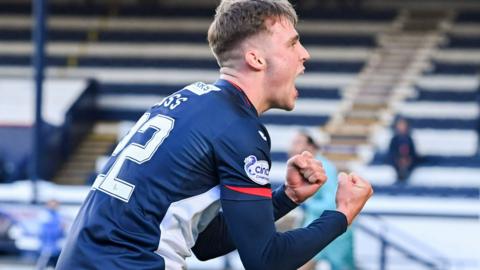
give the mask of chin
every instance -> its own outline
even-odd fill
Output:
[[[295,101],[290,104],[284,104],[286,105],[281,108],[287,111],[292,111],[295,107]]]
[[[291,104],[277,104],[271,107],[273,110],[273,108],[278,109],[284,110],[287,111],[292,111],[294,109],[295,105],[295,103]]]

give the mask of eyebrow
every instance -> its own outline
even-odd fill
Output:
[[[287,44],[291,44],[292,43],[299,40],[300,38],[298,33],[297,35],[296,35],[288,40]]]

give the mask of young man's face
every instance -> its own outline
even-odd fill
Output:
[[[310,55],[300,42],[298,33],[291,22],[286,19],[278,19],[268,26],[270,33],[265,33],[265,40],[264,45],[267,67],[266,71],[267,81],[266,90],[267,88],[266,98],[271,108],[278,108],[288,110],[293,110],[298,93],[295,84],[295,78],[304,72],[304,62],[310,58]]]

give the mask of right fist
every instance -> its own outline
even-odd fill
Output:
[[[373,188],[369,182],[354,174],[347,175],[347,174],[342,172],[338,176],[338,187],[336,195],[336,202],[337,210],[346,215],[349,226],[353,222],[354,218],[358,215],[367,201],[373,194]]]

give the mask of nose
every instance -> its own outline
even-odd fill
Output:
[[[306,49],[301,43],[300,46],[300,53],[301,59],[304,63],[305,62],[310,59],[310,55]]]

